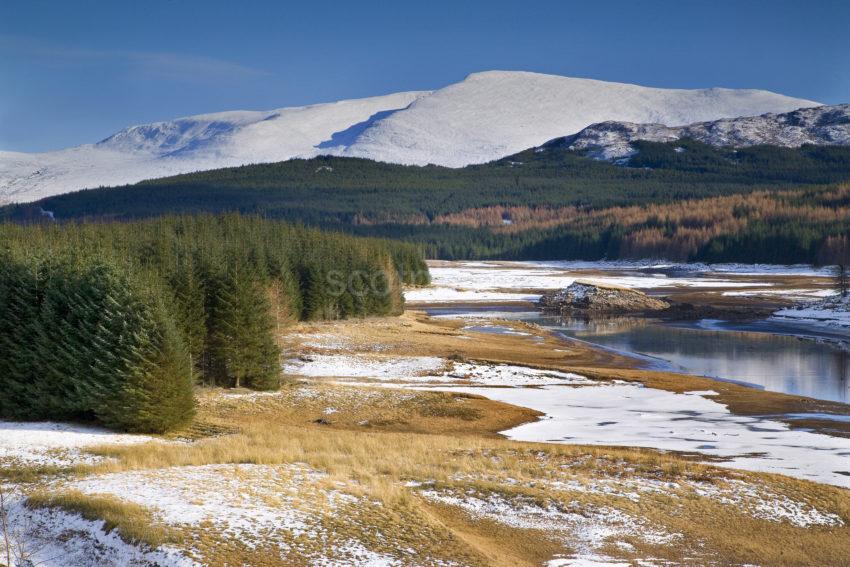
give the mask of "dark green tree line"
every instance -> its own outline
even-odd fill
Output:
[[[267,390],[279,387],[280,357],[275,335],[282,324],[297,320],[395,314],[402,309],[401,281],[427,280],[427,269],[418,250],[411,245],[335,234],[252,217],[229,216],[169,217],[140,222],[49,225],[0,224],[0,416],[31,419],[94,419],[112,427],[136,431],[166,431],[185,423],[192,415],[192,386],[198,384]]]

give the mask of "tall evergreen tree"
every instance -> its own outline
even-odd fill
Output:
[[[278,348],[275,343],[275,323],[271,316],[269,299],[263,286],[244,270],[234,269],[225,274],[217,289],[214,312],[214,325],[211,341],[220,379],[226,380],[226,385],[264,390],[274,389],[279,386],[280,369]]]

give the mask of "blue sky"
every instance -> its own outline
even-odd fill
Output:
[[[0,150],[41,151],[96,141],[128,125],[198,113],[236,109],[263,109],[412,90],[437,88],[462,79],[470,72],[494,69],[526,70],[666,87],[691,88],[713,86],[762,88],[828,103],[850,102],[850,2],[825,0],[653,1],[480,1],[374,2],[366,0],[339,2],[131,0],[0,0]]]

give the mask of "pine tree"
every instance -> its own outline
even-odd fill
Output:
[[[133,337],[134,345],[126,350],[127,364],[125,381],[120,388],[106,395],[100,402],[96,414],[105,425],[130,431],[149,432],[165,432],[189,423],[194,415],[193,378],[187,350],[176,327],[168,320],[162,305],[152,307],[135,305],[134,309],[141,309],[140,316],[141,325]]]
[[[244,270],[232,269],[222,279],[217,289],[214,313],[215,325],[212,333],[213,355],[221,377],[231,386],[265,390],[278,388],[280,379],[279,352],[274,339],[275,324],[270,312],[270,305],[265,289]]]
[[[201,276],[195,262],[189,259],[185,259],[177,268],[176,272],[170,279],[170,284],[173,291],[174,301],[173,313],[177,327],[183,334],[187,352],[192,369],[202,369],[205,346],[207,339],[207,323],[206,296]]]
[[[412,247],[374,240],[364,240],[248,217],[230,215],[168,218],[132,223],[21,226],[0,224],[0,406],[0,416],[30,419],[95,419],[112,427],[135,431],[165,431],[183,425],[192,415],[193,364],[204,384],[269,389],[279,387],[280,363],[276,340],[281,322],[310,318],[338,318],[395,312],[402,303],[396,258],[402,258]],[[376,277],[389,283],[385,292],[371,280]],[[340,282],[334,289],[332,276]]]

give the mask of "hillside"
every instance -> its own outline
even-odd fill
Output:
[[[679,259],[728,259],[771,262],[816,260],[817,249],[826,238],[848,228],[844,219],[846,197],[829,197],[835,183],[850,182],[850,146],[716,148],[687,139],[673,143],[636,142],[640,150],[628,168],[583,157],[563,147],[551,146],[528,150],[496,162],[459,168],[403,166],[352,158],[324,157],[195,173],[123,187],[82,191],[0,210],[5,218],[34,221],[48,215],[60,221],[89,218],[101,220],[142,218],[171,213],[239,211],[365,235],[399,238],[422,244],[431,257],[590,258],[671,253]],[[688,242],[677,241],[676,228],[681,221],[680,207],[705,207],[708,200],[737,195],[770,194],[791,190],[800,206],[831,209],[839,216],[826,224],[818,214],[798,210],[786,222],[781,215],[773,218],[771,226],[753,229],[760,235],[773,234],[774,244],[765,241],[745,249],[753,258],[742,256],[746,239],[739,223],[725,221],[750,215],[754,220],[776,208],[759,198],[753,204],[722,201],[719,216],[697,222],[700,235]],[[725,230],[712,232],[711,223],[723,220]],[[634,217],[640,220],[623,224],[618,219]],[[712,238],[727,238],[713,249]],[[639,212],[640,207],[650,207],[650,214]],[[635,243],[626,237],[637,233]]]
[[[318,147],[352,126],[365,124],[373,117],[405,107],[423,93],[411,92],[378,97],[264,111],[237,111],[201,115],[130,127],[99,142],[53,152],[34,154],[0,152],[0,201],[24,202],[84,188],[122,184],[183,173],[252,163],[281,161],[298,156],[311,156],[319,153]]]
[[[552,146],[530,149],[495,162],[454,169],[435,166],[402,166],[355,158],[325,157],[222,169],[151,180],[134,185],[77,192],[41,200],[30,206],[19,205],[2,208],[4,215],[20,218],[41,208],[61,219],[90,217],[131,218],[154,216],[170,212],[213,212],[238,210],[318,224],[428,224],[440,215],[491,205],[543,207],[577,206],[594,207],[656,203],[798,185],[819,185],[850,181],[850,148],[841,146],[788,148],[761,146],[734,151],[685,140],[675,144],[637,142],[642,150],[634,167],[623,167],[587,158],[565,148]]]
[[[850,145],[850,104],[799,109],[787,113],[723,119],[675,127],[666,126],[662,124],[642,124],[610,121],[592,125],[573,135],[556,139],[546,145],[562,147],[599,159],[618,160],[630,157],[636,153],[634,142],[640,141],[661,142],[670,142],[683,139],[695,140],[712,146],[740,148],[758,145],[770,145],[786,147],[798,147],[804,145]]]
[[[184,173],[243,165],[313,157],[324,154],[367,158],[383,162],[456,167],[495,160],[606,120],[659,123],[673,126],[707,120],[787,111],[819,104],[764,91],[719,89],[683,90],[650,88],[633,85],[521,72],[496,72],[474,73],[462,81],[433,92],[405,92],[370,98],[264,111],[236,111],[201,115],[130,127],[96,143],[38,155],[0,151],[0,202],[27,202],[79,189],[130,183]]]
[[[650,88],[636,85],[522,72],[493,71],[472,74],[465,80],[418,99],[402,112],[395,113],[371,126],[342,154],[398,163],[425,165],[430,163],[455,167],[491,161],[541,144],[545,141],[605,120],[656,122],[673,126],[720,118],[788,111],[803,107],[818,106],[814,102],[787,97],[766,91],[722,89],[718,88],[691,90]]]

